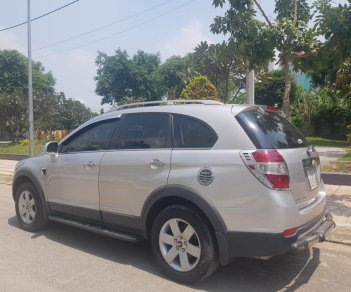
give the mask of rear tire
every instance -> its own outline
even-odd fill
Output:
[[[15,204],[16,214],[21,227],[28,231],[35,231],[40,229],[47,225],[47,221],[44,219],[42,205],[43,203],[39,194],[39,193],[33,184],[29,182],[25,182],[19,186],[16,192],[15,197]]]
[[[199,214],[192,209],[181,205],[175,205],[166,208],[160,212],[154,221],[151,236],[151,242],[154,255],[158,263],[166,275],[177,282],[186,283],[191,283],[202,280],[207,277],[215,271],[219,263],[214,240],[210,228]]]

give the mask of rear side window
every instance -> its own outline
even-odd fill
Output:
[[[121,133],[118,140],[112,143],[112,148],[119,149],[137,149],[160,148],[171,148],[170,122],[170,118],[168,114],[128,114],[125,118]]]
[[[197,119],[189,117],[174,115],[173,123],[174,127],[174,148],[210,148],[214,145],[218,138],[214,130],[205,123]]]
[[[308,146],[308,142],[300,131],[291,123],[287,119],[275,112],[256,110],[254,111],[245,111],[238,114],[236,118],[251,140],[258,149],[270,149],[293,148],[305,147]]]

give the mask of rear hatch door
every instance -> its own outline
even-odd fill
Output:
[[[303,134],[290,122],[280,113],[273,111],[269,111],[257,106],[253,106],[248,108],[236,115],[236,118],[256,147],[258,149],[275,149],[282,155],[287,165],[289,173],[289,185],[291,194],[292,194],[299,209],[305,208],[316,200],[319,192],[319,188],[321,180],[320,171],[320,163],[318,155],[313,146],[309,145]]]

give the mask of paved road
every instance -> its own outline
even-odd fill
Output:
[[[220,268],[213,276],[203,282],[190,287],[183,286],[172,282],[163,277],[153,259],[147,243],[130,244],[59,224],[52,224],[43,231],[36,233],[26,232],[19,228],[14,210],[14,204],[11,197],[9,185],[0,184],[0,291],[156,291],[193,291],[197,290],[216,291],[289,291],[297,290],[302,291],[350,291],[351,283],[351,246],[327,242],[318,245],[309,251],[296,256],[288,255],[276,257],[269,260],[247,259],[239,259],[230,266]]]

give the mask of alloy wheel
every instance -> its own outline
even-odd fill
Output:
[[[165,261],[174,269],[180,272],[188,272],[195,268],[199,261],[201,254],[201,247],[198,235],[193,227],[187,221],[177,218],[172,218],[164,223],[159,234],[159,245],[161,253]]]
[[[34,220],[36,215],[36,207],[35,200],[31,192],[27,191],[23,191],[20,195],[19,197],[18,206],[20,216],[23,222],[27,224],[31,224]]]

